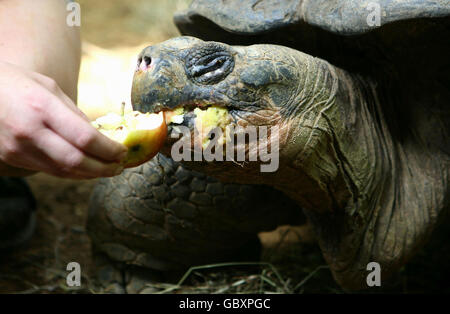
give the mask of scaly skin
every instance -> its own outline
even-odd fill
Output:
[[[449,180],[448,117],[441,114],[449,96],[432,83],[433,70],[417,66],[417,73],[407,73],[420,78],[422,86],[442,96],[424,106],[420,97],[408,95],[406,91],[417,83],[403,77],[402,90],[390,80],[351,74],[324,61],[289,48],[273,45],[235,46],[203,41],[190,37],[180,37],[144,49],[139,60],[152,60],[146,68],[139,70],[135,76],[132,95],[135,110],[155,112],[174,108],[181,105],[214,103],[229,108],[234,124],[243,125],[268,126],[277,125],[280,129],[280,167],[275,173],[260,173],[258,161],[240,165],[230,162],[191,162],[186,164],[192,169],[214,177],[222,181],[244,184],[265,184],[283,192],[301,207],[313,227],[323,252],[337,282],[347,289],[360,289],[366,287],[366,265],[370,262],[380,262],[385,279],[407,261],[425,242],[449,204]],[[155,248],[151,255],[161,257],[166,261],[193,253],[193,248],[184,245],[179,252]],[[119,200],[120,191],[126,189],[127,183],[123,181],[109,197]],[[187,234],[180,238],[183,244],[201,240],[193,234]],[[210,69],[210,63],[221,55],[225,59]],[[136,227],[135,232],[141,236],[142,246],[148,247],[144,235]],[[97,198],[107,194],[104,188],[96,191]],[[209,258],[213,259],[223,250],[211,251]],[[411,115],[399,114],[407,106]],[[144,210],[144,206],[136,204],[131,208]],[[210,215],[211,222],[215,219],[220,222],[221,217]],[[164,237],[164,233],[155,231],[155,236]],[[272,216],[259,217],[271,222]],[[164,152],[169,153],[170,141]],[[93,206],[100,206],[96,200]]]
[[[113,260],[125,263],[130,266],[139,266],[160,271],[185,271],[186,267],[234,258],[254,260],[258,258],[257,235],[259,231],[270,230],[281,224],[299,224],[305,222],[301,211],[294,202],[287,198],[280,192],[264,186],[249,186],[229,183],[225,184],[203,174],[188,170],[179,164],[161,155],[157,155],[153,160],[137,168],[126,169],[121,176],[101,180],[93,192],[89,209],[88,230],[96,248]]]

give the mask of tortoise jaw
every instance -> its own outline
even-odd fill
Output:
[[[184,137],[188,132],[193,139],[196,135],[200,134],[203,143],[211,140],[210,132],[216,128],[220,128],[224,136],[227,126],[236,124],[236,122],[225,106],[209,103],[197,103],[193,105],[178,106],[173,110],[163,110],[168,130],[169,137],[166,144],[170,145],[174,143],[173,139],[178,139],[181,133]]]

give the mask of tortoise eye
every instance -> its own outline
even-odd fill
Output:
[[[186,72],[188,76],[197,82],[203,84],[214,84],[222,80],[233,70],[234,64],[234,59],[230,52],[223,47],[217,44],[209,44],[193,47],[190,51],[186,59]]]

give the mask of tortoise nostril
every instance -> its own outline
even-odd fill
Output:
[[[143,56],[145,57],[143,58],[146,66],[148,67],[151,63],[152,61],[151,57],[147,56]]]
[[[140,57],[138,58],[138,62],[137,71],[145,71],[150,67],[152,60],[152,58],[148,56],[143,56],[145,57]]]

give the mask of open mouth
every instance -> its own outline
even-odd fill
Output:
[[[219,133],[217,140],[219,143],[223,145],[227,127],[234,120],[226,107],[214,104],[198,105],[185,105],[179,106],[172,110],[165,110],[164,113],[169,134],[177,133],[180,134],[180,125],[188,128],[190,132],[197,131],[203,148],[207,147],[212,139]]]

